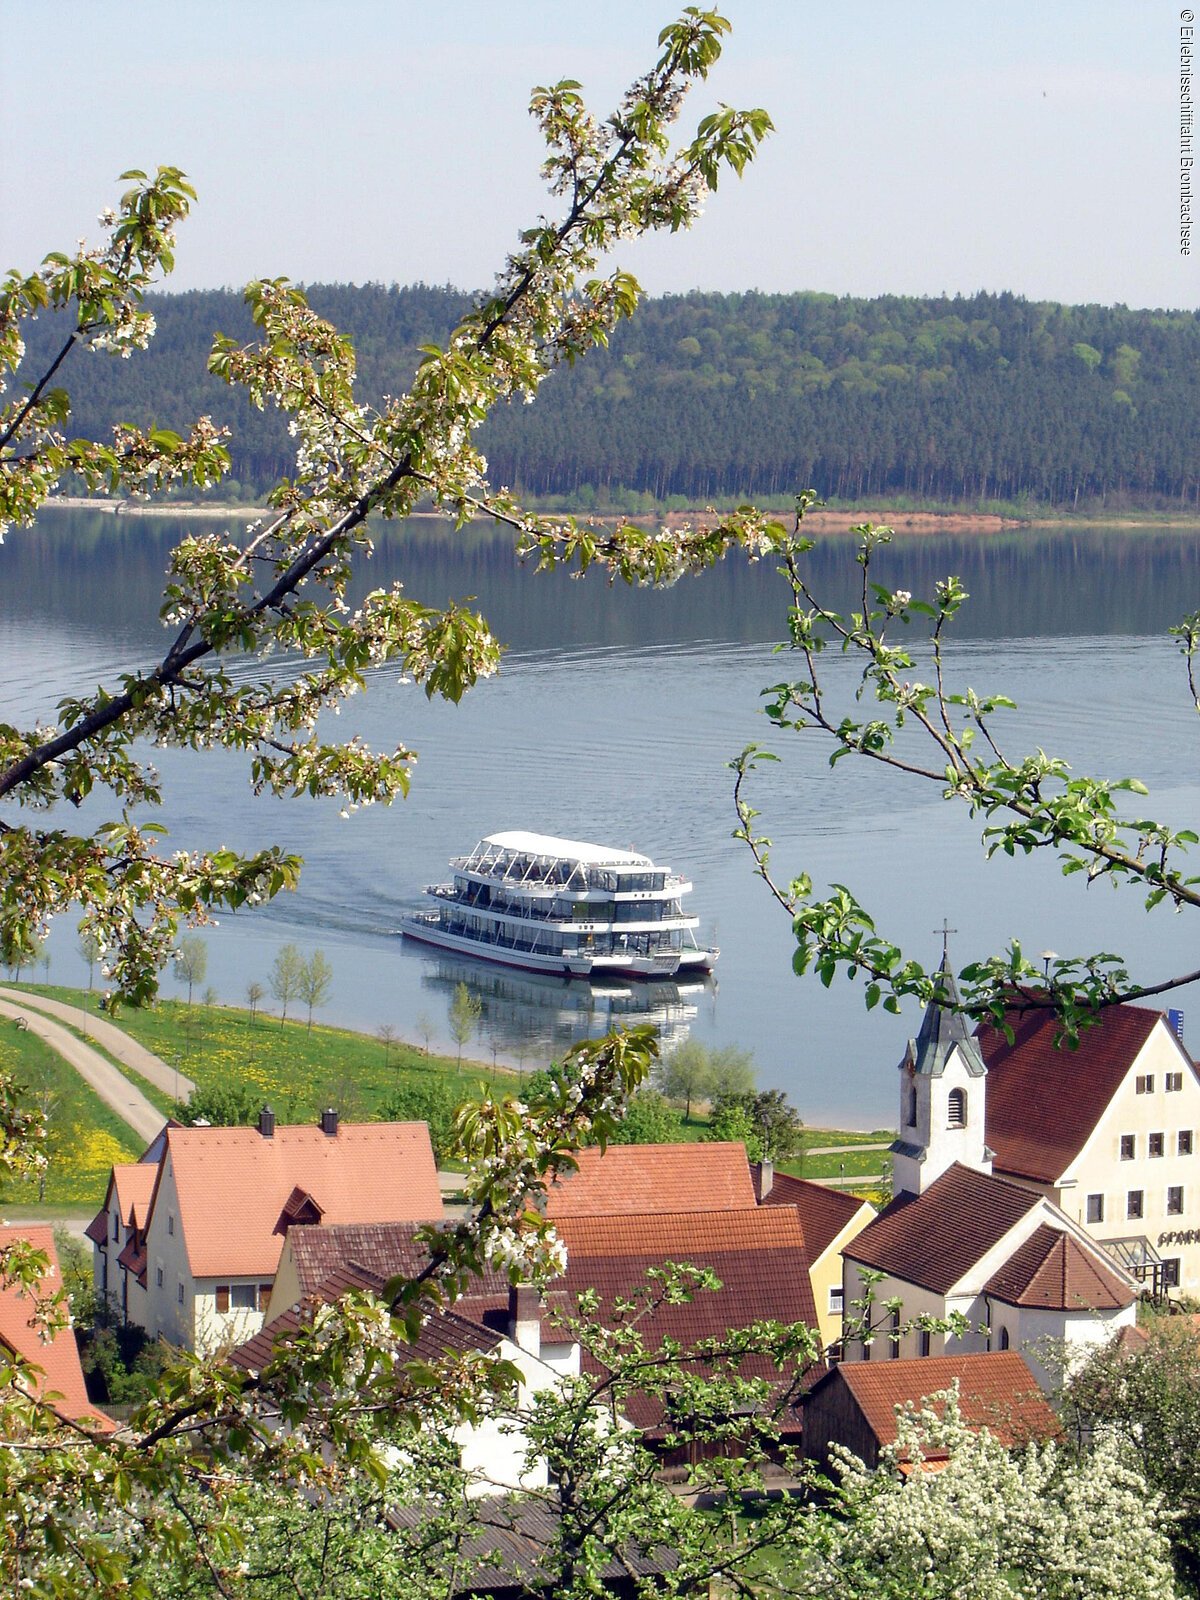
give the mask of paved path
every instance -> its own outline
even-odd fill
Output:
[[[35,1009],[27,1008],[23,997],[13,991],[1,990],[0,996],[14,996],[23,1003],[13,1004],[6,998],[0,998],[0,1017],[24,1021],[30,1031],[41,1038],[71,1065],[109,1107],[148,1145],[161,1131],[165,1121],[164,1115],[108,1060],[62,1025]]]
[[[875,1151],[885,1151],[891,1148],[891,1141],[881,1142],[862,1142],[855,1144],[824,1147],[813,1147],[805,1151],[805,1156],[815,1156],[853,1154]]]
[[[190,1100],[195,1087],[193,1082],[108,1020],[82,1008],[25,991],[0,987],[0,999],[60,1020],[91,1037],[119,1062],[136,1072],[157,1088],[174,1099]]]

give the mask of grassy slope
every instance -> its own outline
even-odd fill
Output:
[[[111,1165],[136,1159],[142,1147],[133,1134],[63,1059],[37,1036],[6,1021],[0,1024],[0,1072],[9,1073],[28,1089],[35,1103],[49,1097],[47,1150],[49,1161],[44,1194],[40,1201],[37,1181],[4,1179],[0,1194],[5,1211],[41,1206],[48,1209],[68,1207],[86,1209],[100,1206]]]
[[[411,1044],[394,1043],[388,1051],[372,1036],[291,1019],[281,1026],[279,1018],[226,1007],[163,1001],[152,1010],[122,1010],[115,1019],[120,1027],[200,1085],[250,1084],[256,1095],[272,1104],[281,1121],[308,1121],[330,1103],[351,1119],[371,1118],[395,1088],[436,1077],[460,1083],[464,1097],[477,1090],[488,1075],[481,1063],[465,1061],[459,1074],[454,1058],[431,1055]],[[9,1056],[0,1062],[25,1082],[41,1083],[43,1072],[53,1071],[64,1115],[91,1132],[91,1144],[54,1164],[46,1193],[46,1206],[74,1203],[98,1204],[110,1161],[134,1159],[133,1136],[56,1056],[30,1034],[12,1030]],[[826,1156],[808,1154],[813,1147],[886,1143],[893,1134],[809,1128],[804,1133],[805,1152],[798,1159],[780,1164],[782,1170],[813,1179],[878,1175],[887,1159],[880,1149]],[[702,1114],[685,1120],[680,1110],[675,1139],[701,1140],[708,1121]],[[82,991],[55,986],[25,985],[30,989],[79,1006],[89,999]],[[36,1202],[36,1191],[10,1185],[4,1199],[25,1204]],[[170,1100],[132,1074],[128,1074],[165,1113]],[[112,1140],[120,1143],[121,1151],[99,1159]]]

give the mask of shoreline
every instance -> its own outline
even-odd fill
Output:
[[[890,511],[883,507],[837,509],[824,508],[808,512],[803,525],[820,534],[849,535],[851,528],[865,522],[891,527],[897,535],[993,535],[1027,529],[1077,529],[1106,528],[1162,530],[1200,528],[1200,514],[1131,512],[1102,517],[1075,515],[1015,517],[991,513],[898,510]],[[52,496],[40,507],[92,511],[116,517],[154,517],[253,520],[271,515],[270,507],[242,504],[181,502],[158,503],[79,496]],[[715,514],[710,507],[632,515],[559,512],[540,513],[548,517],[575,515],[580,522],[612,527],[627,522],[635,524],[652,521],[672,531]],[[417,511],[412,516],[445,519],[435,511]],[[766,513],[785,519],[791,513],[779,511]]]

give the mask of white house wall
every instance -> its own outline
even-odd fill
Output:
[[[1145,1236],[1162,1258],[1179,1260],[1179,1289],[1190,1296],[1200,1293],[1200,1078],[1164,1020],[1158,1020],[1080,1154],[1066,1170],[1056,1192],[1063,1210],[1099,1242]],[[1104,1221],[1089,1224],[1086,1215],[1089,1195],[1103,1196]],[[1142,1219],[1128,1218],[1128,1193],[1138,1189],[1144,1196]],[[1183,1211],[1178,1214],[1167,1213],[1168,1187],[1182,1187]],[[1136,1143],[1134,1159],[1120,1159],[1121,1135],[1132,1135]],[[1149,1156],[1149,1134],[1164,1135],[1164,1155]],[[1192,1153],[1179,1155],[1177,1137],[1181,1131],[1191,1133]],[[1154,1092],[1137,1094],[1137,1078],[1151,1075],[1154,1079]],[[1167,1073],[1182,1074],[1182,1089],[1168,1092],[1165,1087]]]

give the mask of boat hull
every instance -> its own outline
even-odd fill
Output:
[[[647,956],[613,954],[587,955],[530,951],[495,945],[455,933],[436,924],[406,917],[401,920],[401,931],[405,937],[465,954],[477,959],[529,971],[552,973],[568,977],[598,979],[609,975],[648,979],[670,977],[681,971],[710,972],[717,952],[697,949],[671,953],[670,959]]]

